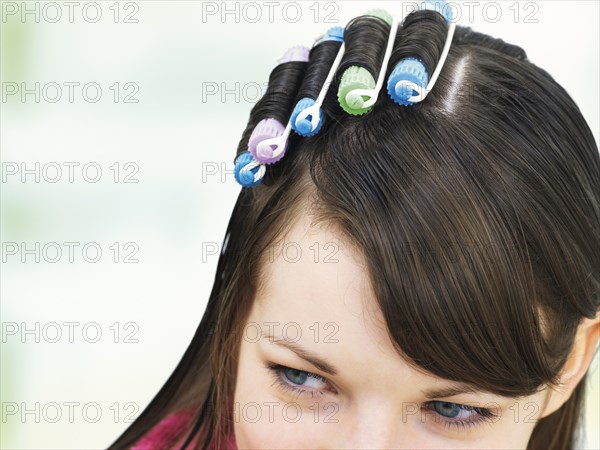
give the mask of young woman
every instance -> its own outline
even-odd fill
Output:
[[[226,232],[211,296],[194,338],[174,373],[136,422],[113,444],[112,448],[473,448],[569,449],[577,446],[586,377],[600,334],[600,160],[596,142],[577,105],[551,75],[528,60],[524,49],[461,26],[453,27],[444,12],[424,9],[409,14],[399,26],[382,11],[372,11],[351,21],[342,32],[334,28],[315,44],[308,57],[294,47],[271,73],[268,91],[252,110],[236,155],[236,179],[243,185]],[[316,103],[322,108],[302,117],[302,110]],[[375,92],[381,76],[386,81],[381,92]]]

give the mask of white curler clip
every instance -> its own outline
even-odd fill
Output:
[[[296,123],[307,119],[310,115],[311,119],[312,130],[316,130],[320,121],[320,110],[332,81],[341,63],[345,50],[345,42],[342,42],[340,48],[323,85],[318,97],[313,105],[302,110],[295,119]]]
[[[254,168],[259,167],[259,169],[254,176],[254,181],[255,183],[262,179],[264,176],[266,172],[266,168],[264,164],[261,164],[255,160],[243,167],[240,171],[240,173],[244,174],[253,170]]]

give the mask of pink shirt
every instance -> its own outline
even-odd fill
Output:
[[[190,421],[194,418],[195,412],[192,410],[184,410],[171,414],[162,420],[141,439],[131,447],[131,450],[160,450],[165,449],[178,448],[184,442],[186,428]],[[232,433],[229,438],[227,449],[237,450],[234,434]],[[197,437],[191,443],[192,447],[197,441]]]

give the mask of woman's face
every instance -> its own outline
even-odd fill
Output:
[[[363,265],[355,252],[327,229],[308,228],[307,221],[297,222],[285,241],[273,246],[267,260],[264,289],[258,294],[241,337],[241,347],[233,409],[234,428],[238,448],[406,448],[410,449],[469,448],[526,448],[531,433],[542,412],[545,392],[519,399],[502,397],[421,373],[410,367],[394,348],[387,334],[382,315],[371,292]]]

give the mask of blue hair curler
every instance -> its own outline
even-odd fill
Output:
[[[315,44],[316,45],[322,42],[330,40],[342,43],[344,42],[344,27],[340,26],[336,26],[329,28],[326,32]]]
[[[396,65],[389,78],[387,87],[388,93],[394,102],[401,105],[409,106],[415,103],[412,99],[419,94],[418,90],[414,88],[415,85],[424,90],[427,86],[429,81],[429,76],[426,67],[420,59],[413,57],[408,57],[403,59]]]
[[[237,182],[244,187],[253,187],[262,183],[266,169],[264,165],[257,162],[250,151],[242,152],[235,160],[234,175]]]
[[[442,0],[429,0],[421,3],[418,10],[432,10],[441,14],[449,25],[446,41],[436,68],[430,80],[429,74],[422,60],[415,57],[407,57],[398,62],[389,76],[387,86],[388,93],[394,102],[400,105],[409,106],[413,105],[424,100],[431,91],[437,80],[447,57],[450,47],[456,26],[453,21],[454,17],[453,11],[449,4]]]
[[[293,130],[300,135],[305,137],[309,137],[318,133],[322,126],[323,120],[323,112],[321,107],[333,77],[338,68],[345,50],[344,41],[344,28],[340,26],[336,26],[330,28],[317,42],[315,45],[325,41],[332,41],[341,42],[342,44],[334,61],[317,99],[305,97],[297,102],[290,118],[290,122]]]
[[[309,137],[318,133],[322,126],[323,118],[323,112],[321,108],[314,108],[316,102],[312,98],[306,97],[298,101],[292,113],[291,118],[292,129],[297,133],[305,137]],[[304,114],[305,118],[298,119],[298,117],[302,111],[306,110],[311,107],[309,115]],[[318,119],[314,121],[313,114],[318,111]],[[312,123],[316,122],[316,128]]]

